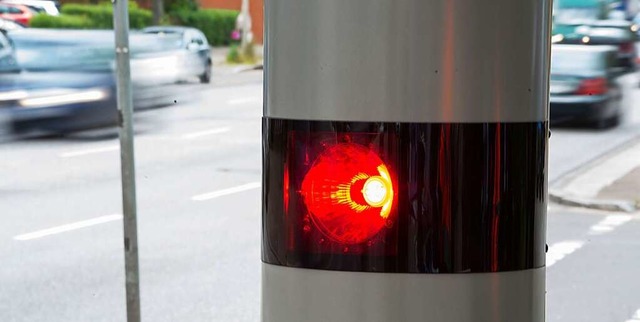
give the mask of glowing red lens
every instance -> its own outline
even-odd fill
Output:
[[[389,170],[377,154],[364,146],[352,143],[342,143],[328,147],[315,161],[303,179],[301,192],[305,203],[313,221],[323,234],[335,241],[345,244],[356,244],[364,242],[372,238],[377,234],[388,224],[394,201],[394,188]]]

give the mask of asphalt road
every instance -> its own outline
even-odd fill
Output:
[[[262,85],[257,81],[243,85],[222,87],[189,85],[187,93],[175,106],[137,114],[136,158],[137,163],[142,310],[144,321],[259,321],[260,273],[260,239],[261,119]],[[79,133],[66,138],[40,138],[0,144],[1,163],[0,204],[2,222],[0,229],[0,321],[125,321],[125,312],[118,143],[112,131]],[[640,237],[640,216],[615,214],[551,206],[548,223],[549,256],[548,281],[548,322],[623,322],[632,318],[640,306]],[[631,104],[638,91],[628,90],[627,117],[623,126],[605,131],[554,129],[551,141],[550,179],[554,180],[640,134],[640,106]]]

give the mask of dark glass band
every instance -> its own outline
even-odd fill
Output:
[[[548,124],[544,122],[512,123],[391,123],[306,121],[263,118],[263,239],[262,260],[267,263],[293,267],[348,271],[415,273],[472,273],[520,270],[541,267],[545,262],[546,193],[546,161]],[[336,243],[319,247],[318,240],[307,236],[303,228],[308,222],[304,203],[297,189],[301,163],[314,154],[304,143],[313,139],[312,133],[332,133],[337,136],[364,133],[377,137],[375,145],[394,174],[397,184],[394,222],[372,243],[347,247]],[[298,137],[293,139],[291,133],[297,133]]]

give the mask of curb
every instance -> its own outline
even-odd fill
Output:
[[[616,158],[629,158],[628,153],[635,149],[640,149],[640,137],[635,137],[606,153],[588,162],[584,165],[574,170],[562,177],[556,180],[552,187],[549,188],[549,201],[560,205],[615,212],[634,212],[640,210],[640,202],[632,200],[610,199],[597,199],[592,195],[588,193],[584,195],[577,194],[575,189],[568,188],[573,184],[580,181],[582,177],[590,175],[590,171],[597,171],[598,167],[606,169],[616,165]],[[602,185],[599,189],[605,188]]]
[[[259,63],[257,64],[242,66],[238,67],[233,70],[233,73],[239,73],[256,70],[263,70],[263,63]]]
[[[549,191],[549,201],[561,205],[576,207],[614,212],[620,212],[631,213],[640,210],[635,202],[626,200],[611,200],[583,198],[579,197],[565,195],[557,191]]]

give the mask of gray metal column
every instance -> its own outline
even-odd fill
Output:
[[[537,166],[546,169],[546,136],[548,123],[548,87],[549,79],[551,0],[303,0],[266,0],[265,89],[265,137],[279,137],[265,140],[265,170],[282,167],[275,164],[286,158],[275,143],[289,142],[281,132],[294,128],[300,132],[313,122],[330,129],[333,122],[344,122],[346,129],[356,122],[383,124],[375,128],[417,129],[421,126],[451,124],[461,127],[479,125],[496,131],[494,142],[509,142],[509,125],[524,126],[537,131],[536,137],[523,135],[536,149]],[[291,213],[274,213],[271,204],[281,200],[270,200],[273,188],[282,189],[282,182],[270,183],[270,176],[265,176],[263,217],[264,239],[274,239],[263,248],[262,322],[419,322],[543,322],[545,318],[544,230],[546,214],[546,176],[543,172],[535,181],[530,198],[541,202],[540,211],[534,214],[537,234],[524,248],[536,259],[513,257],[524,269],[501,269],[501,249],[488,249],[485,254],[467,254],[461,245],[457,254],[448,253],[453,273],[442,273],[425,262],[413,268],[429,272],[364,272],[336,269],[339,255],[332,257],[315,248],[309,257],[301,257],[298,249],[281,244],[293,243],[297,236],[286,223]],[[520,216],[518,209],[508,212],[497,209],[510,201],[497,176],[496,183],[489,183],[494,197],[487,202],[496,220],[510,221],[509,216]],[[485,256],[495,264],[481,272],[457,270],[452,266],[464,267],[466,258]],[[408,236],[404,243],[429,254],[431,248],[416,244],[427,239]],[[499,159],[509,152],[516,159],[528,154],[501,150],[500,144],[491,150]],[[507,164],[497,161],[491,171],[505,176]],[[459,227],[448,230],[454,234],[468,228],[458,221]],[[289,186],[289,168],[283,170],[284,185]],[[451,242],[458,246],[469,242],[460,236]],[[474,157],[458,153],[458,161]],[[477,215],[460,205],[465,215]],[[421,226],[417,233],[434,233]],[[478,189],[476,199],[489,192]],[[412,188],[427,195],[425,187]],[[285,218],[267,222],[273,215]],[[433,263],[440,264],[446,261],[436,257]],[[423,136],[417,138],[426,141],[434,138]],[[409,216],[399,211],[398,216]],[[305,122],[303,126],[291,125]]]

